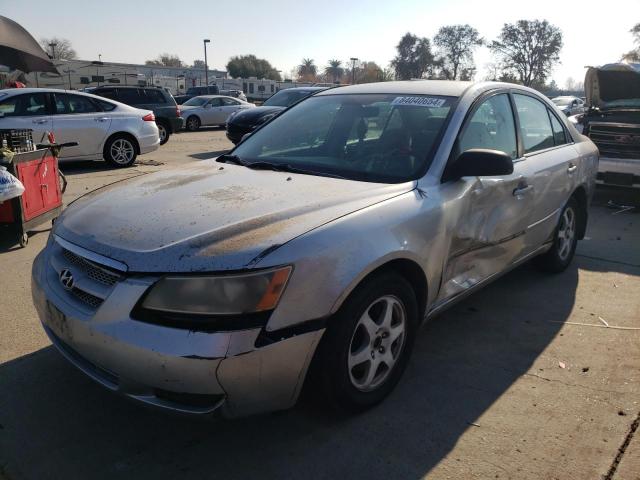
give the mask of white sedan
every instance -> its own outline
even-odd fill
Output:
[[[180,106],[183,116],[186,120],[185,124],[185,128],[190,131],[196,131],[202,126],[223,126],[230,115],[237,111],[250,108],[255,108],[254,104],[232,97],[217,95],[202,95],[190,99]]]
[[[65,148],[61,153],[61,159],[85,160],[103,159],[117,167],[127,167],[133,164],[137,156],[156,150],[160,142],[158,130],[153,112],[130,107],[121,103],[93,95],[74,91],[36,88],[21,88],[0,90],[0,129],[32,129],[34,143],[48,143],[46,136],[47,132],[53,132],[57,143],[78,142],[78,146]]]

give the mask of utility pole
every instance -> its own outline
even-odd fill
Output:
[[[207,95],[209,92],[208,73],[207,52],[207,43],[210,43],[210,39],[205,39],[203,40],[204,48],[205,68],[205,79],[206,89]]]
[[[352,85],[355,84],[355,64],[357,60],[358,62],[358,58],[354,57],[351,57],[350,59],[352,63]]]

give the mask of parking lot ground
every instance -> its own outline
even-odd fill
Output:
[[[605,204],[620,192],[601,190],[593,203],[587,238],[579,246],[574,263],[560,275],[544,275],[528,264],[520,267],[427,324],[419,334],[411,362],[396,391],[379,407],[355,417],[340,417],[308,397],[290,411],[231,421],[200,421],[149,410],[107,392],[67,363],[51,346],[42,331],[31,303],[29,280],[31,261],[47,240],[46,226],[32,236],[28,248],[20,249],[4,238],[0,243],[0,480],[100,478],[293,478],[572,479],[599,479],[608,474],[615,480],[637,480],[640,473],[640,431],[629,433],[640,412],[640,214],[636,211],[617,214]],[[221,130],[175,135],[163,149],[140,158],[142,164],[126,170],[112,170],[98,164],[63,166],[70,180],[66,201],[115,180],[207,159],[230,147]]]

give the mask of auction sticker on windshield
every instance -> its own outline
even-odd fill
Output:
[[[392,101],[391,105],[396,106],[402,105],[432,107],[441,107],[446,104],[446,99],[432,97],[412,96],[400,96],[402,97],[397,97]]]

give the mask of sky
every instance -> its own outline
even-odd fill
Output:
[[[187,1],[58,0],[54,2],[41,0],[0,0],[0,14],[17,21],[36,38],[57,36],[69,39],[82,60],[96,60],[101,53],[103,61],[142,63],[165,52],[176,55],[189,64],[204,57],[202,39],[212,39],[207,51],[210,68],[224,69],[230,56],[252,54],[266,59],[286,76],[305,58],[313,58],[321,71],[330,59],[337,58],[347,64],[350,57],[375,62],[386,68],[396,53],[395,46],[406,32],[432,38],[441,26],[467,23],[476,28],[486,40],[496,39],[503,24],[522,19],[545,19],[562,29],[564,42],[560,64],[553,70],[552,77],[562,88],[569,77],[581,81],[584,77],[584,66],[618,61],[622,54],[634,47],[629,29],[640,20],[640,0],[614,0],[610,2],[543,0],[524,1],[470,0],[325,0],[314,2],[286,0],[247,0],[243,2]],[[492,62],[492,54],[482,46],[475,55],[479,81],[487,74],[486,65]]]

